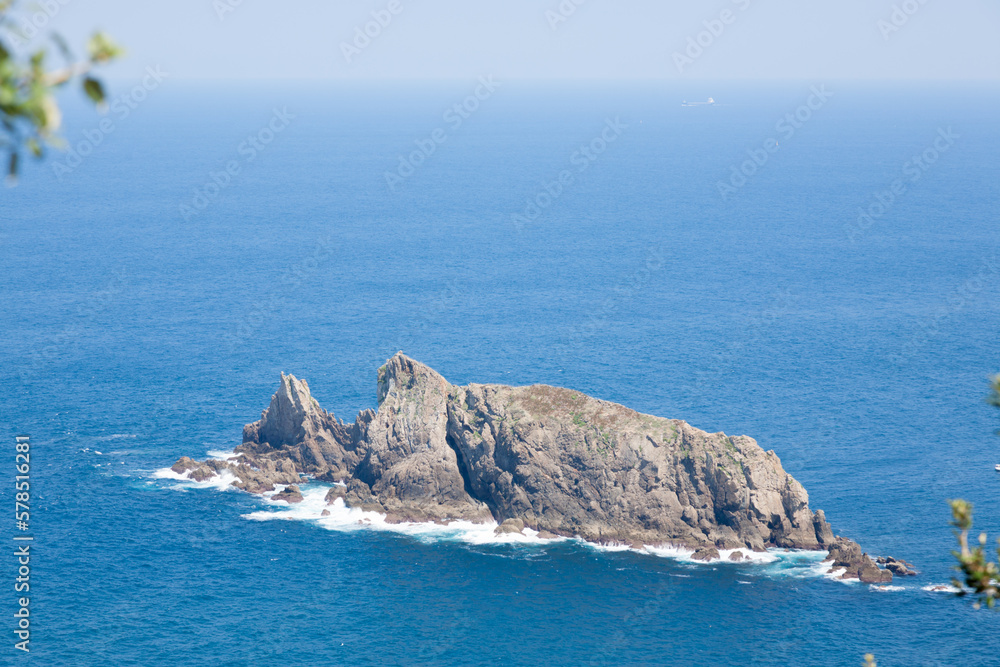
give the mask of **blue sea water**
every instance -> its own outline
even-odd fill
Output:
[[[26,165],[19,187],[0,192],[0,287],[3,438],[30,432],[32,445],[32,653],[13,650],[13,583],[0,599],[3,662],[45,665],[502,664],[853,665],[871,651],[882,665],[997,665],[1000,616],[924,587],[950,581],[953,543],[946,498],[964,497],[976,503],[976,528],[1000,536],[998,412],[984,402],[987,378],[1000,370],[1000,236],[997,232],[1000,93],[995,87],[825,84],[834,96],[806,114],[812,81],[761,86],[547,85],[505,81],[456,127],[443,114],[475,91],[476,81],[412,85],[195,85],[167,80],[103,133],[98,114],[67,98],[69,144],[102,139],[72,167],[64,154]],[[260,521],[257,513],[283,510],[249,494],[192,488],[154,475],[180,457],[232,449],[269,400],[282,370],[306,378],[320,403],[346,421],[375,404],[375,368],[400,348],[453,381],[559,384],[712,431],[750,435],[776,453],[835,527],[871,552],[910,559],[922,574],[886,591],[815,576],[791,554],[778,564],[711,565],[563,542],[540,547],[368,530],[331,530],[312,520]],[[392,190],[385,176],[439,127],[447,138]],[[958,135],[913,181],[913,158],[931,150],[939,133]],[[271,123],[276,110],[289,121],[260,151],[242,143]],[[601,135],[610,120],[621,134],[592,161],[577,151]],[[0,478],[0,503],[13,505],[13,454]],[[860,228],[859,207],[877,212],[898,177],[906,187]],[[718,186],[742,167],[753,174],[723,199]],[[778,147],[760,167],[747,162],[773,137]],[[5,553],[12,552],[13,518],[0,523]],[[0,570],[11,583],[16,565],[8,554]],[[718,106],[680,106],[712,95]],[[231,161],[240,169],[228,182],[220,174]],[[542,206],[519,224],[530,198]],[[799,110],[798,127],[778,122]]]

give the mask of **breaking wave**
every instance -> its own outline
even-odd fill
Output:
[[[169,468],[155,470],[152,475],[154,479],[174,480],[178,483],[169,487],[176,490],[205,489],[214,489],[223,491],[232,490],[237,490],[232,484],[239,481],[231,472],[227,471],[200,482],[190,479],[190,471],[180,474]]]
[[[477,546],[490,545],[519,545],[538,548],[559,543],[572,543],[600,552],[627,552],[668,559],[693,568],[702,566],[743,568],[752,567],[771,577],[788,578],[824,578],[850,585],[861,584],[857,579],[839,579],[844,569],[833,569],[824,560],[826,552],[773,548],[761,553],[745,549],[720,550],[720,559],[706,562],[693,559],[694,550],[681,547],[644,545],[640,548],[628,545],[596,544],[577,538],[558,537],[553,539],[538,538],[538,531],[527,528],[521,533],[494,533],[498,525],[495,521],[480,524],[466,521],[388,523],[384,514],[346,506],[342,498],[337,498],[331,506],[326,503],[326,494],[333,485],[314,482],[299,485],[304,499],[297,503],[271,499],[286,487],[278,484],[275,490],[260,497],[265,508],[241,515],[251,521],[306,521],[335,532],[380,531],[404,535],[423,543],[454,542]],[[227,471],[202,482],[191,480],[188,473],[178,474],[168,467],[152,473],[156,479],[177,481],[171,488],[179,490],[201,489],[234,490],[232,483],[238,479]],[[208,452],[214,458],[226,460],[238,456],[230,451]],[[903,586],[869,586],[871,590],[882,592],[905,590]],[[728,558],[738,550],[744,555],[742,561],[732,561]],[[739,581],[748,585],[754,582]]]

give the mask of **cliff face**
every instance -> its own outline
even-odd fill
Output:
[[[360,458],[355,426],[344,424],[322,409],[316,400],[312,398],[306,381],[282,373],[280,387],[272,397],[269,407],[261,413],[261,420],[246,425],[243,430],[243,444],[236,449],[248,457],[259,455],[272,460],[290,460],[298,471],[314,473],[323,471],[329,474],[347,474],[355,468]]]
[[[392,520],[464,519],[479,522],[492,519],[491,510],[483,500],[471,494],[464,476],[465,466],[459,462],[459,455],[448,439],[448,404],[451,385],[435,371],[398,353],[379,371],[378,388],[379,408],[360,430],[366,453],[352,473],[355,479],[368,487],[374,499],[365,500],[381,505]],[[357,500],[356,493],[347,502]]]
[[[822,512],[810,510],[805,489],[784,470],[776,454],[763,451],[751,437],[704,433],[682,421],[646,415],[566,389],[545,386],[451,385],[437,372],[399,353],[378,370],[378,409],[361,411],[353,424],[345,424],[319,407],[305,382],[286,374],[261,419],[245,427],[238,460],[197,463],[185,457],[174,468],[200,478],[228,470],[237,478],[236,486],[257,493],[300,481],[300,475],[348,484],[331,490],[330,498],[342,497],[348,505],[385,513],[389,521],[436,520],[496,521],[593,541],[762,550],[769,546],[827,550],[835,540]]]
[[[449,443],[459,452],[474,495],[487,503],[498,521],[513,518],[557,534],[576,534],[589,540],[651,543],[664,542],[759,550],[768,545],[817,549],[833,541],[833,535],[822,514],[810,512],[806,490],[783,470],[776,454],[764,451],[749,437],[705,433],[683,422],[645,415],[616,404],[594,399],[570,390],[544,386],[518,387],[474,385],[452,388],[447,406]]]

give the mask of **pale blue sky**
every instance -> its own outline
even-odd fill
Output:
[[[853,0],[713,0],[707,3],[672,0],[584,0],[572,15],[553,30],[545,11],[557,11],[561,0],[395,0],[402,9],[371,43],[347,61],[340,46],[371,18],[371,12],[386,8],[391,0],[301,0],[290,2],[255,0],[45,0],[59,9],[45,28],[55,28],[79,45],[90,28],[101,26],[129,47],[129,58],[108,74],[133,79],[148,65],[160,65],[176,79],[327,78],[468,78],[490,73],[507,80],[525,78],[747,79],[754,78],[997,79],[1000,75],[1000,4],[995,0]],[[673,56],[706,29],[702,22],[719,18],[724,9],[732,11],[718,36],[702,35],[703,42],[712,42],[695,58],[679,67]],[[891,21],[894,5],[908,4],[916,10],[897,31],[880,30],[878,20]],[[216,7],[237,1],[239,5],[219,18]]]

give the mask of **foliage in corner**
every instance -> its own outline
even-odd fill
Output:
[[[95,67],[111,62],[122,54],[122,49],[103,33],[97,32],[87,41],[87,58],[78,61],[62,36],[51,34],[51,40],[63,63],[61,68],[49,69],[50,49],[45,47],[38,48],[29,53],[18,54],[18,48],[26,47],[30,38],[24,35],[15,18],[21,16],[23,25],[27,25],[26,19],[16,8],[17,0],[0,0],[0,151],[7,152],[7,176],[12,181],[17,177],[21,153],[26,150],[37,158],[43,158],[46,146],[61,147],[63,143],[57,133],[61,123],[61,113],[55,99],[55,91],[71,82],[80,81],[84,92],[91,101],[99,106],[104,104],[106,96],[103,84],[91,74]]]
[[[987,398],[988,403],[996,407],[1000,407],[1000,373],[992,378],[991,383],[991,391]]]
[[[978,546],[970,547],[968,537],[972,524],[972,504],[961,499],[949,501],[953,515],[952,525],[957,528],[956,535],[961,550],[951,552],[960,561],[956,569],[962,573],[964,580],[954,579],[952,584],[961,590],[956,595],[963,596],[971,594],[977,598],[974,606],[978,609],[983,604],[992,609],[1000,597],[1000,571],[997,564],[987,559],[985,547],[987,540],[985,532],[979,535]]]
[[[973,505],[965,500],[949,500],[953,516],[951,524],[957,529],[956,534],[960,550],[952,552],[960,564],[955,568],[961,572],[964,582],[954,578],[953,585],[961,590],[956,594],[960,596],[973,595],[976,599],[974,606],[978,609],[983,604],[990,608],[994,607],[1000,597],[1000,565],[987,559],[986,550],[987,534],[981,533],[978,538],[978,546],[970,547],[968,537],[973,523],[972,519]],[[991,379],[991,391],[986,401],[995,407],[1000,407],[1000,374]],[[998,548],[998,558],[1000,558],[1000,548]]]

